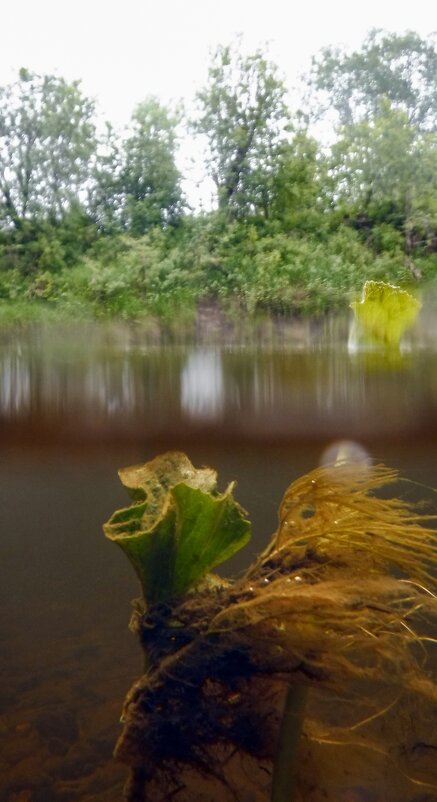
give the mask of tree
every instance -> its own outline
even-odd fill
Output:
[[[25,222],[60,221],[68,211],[84,199],[84,188],[89,177],[90,160],[95,148],[94,103],[83,96],[78,81],[68,84],[64,79],[53,76],[40,76],[21,68],[17,81],[0,89],[0,226],[6,229],[22,229]]]
[[[181,175],[176,165],[175,159],[177,143],[177,132],[178,116],[169,112],[156,98],[150,97],[135,108],[131,124],[131,133],[124,142],[123,165],[120,178],[123,201],[122,221],[129,231],[136,235],[141,235],[154,226],[175,224],[180,217],[184,206],[181,185]]]
[[[370,229],[374,226],[384,224],[393,226],[403,234],[406,251],[411,250],[413,238],[430,237],[437,228],[437,135],[432,132],[423,132],[409,121],[407,112],[393,107],[387,99],[381,105],[379,114],[372,118],[344,127],[339,141],[333,146],[331,168],[334,202],[356,226]]]
[[[193,124],[194,131],[206,137],[208,148],[207,167],[217,189],[218,207],[232,217],[239,217],[256,212],[268,217],[277,153],[289,121],[289,115],[285,101],[285,88],[277,73],[277,68],[266,60],[260,51],[246,57],[235,48],[221,45],[214,54],[206,87],[198,93],[199,115]]]
[[[111,124],[107,122],[103,133],[99,139],[92,172],[92,178],[88,198],[88,204],[91,215],[99,231],[109,234],[118,231],[122,226],[122,219],[124,200],[123,182],[124,160],[123,147],[120,137]]]
[[[320,233],[325,224],[323,212],[326,205],[326,160],[319,151],[318,143],[304,130],[299,130],[290,142],[285,142],[278,148],[276,169],[273,180],[271,211],[270,215],[273,220],[280,222],[281,229],[288,232]]]
[[[313,59],[310,83],[316,94],[317,109],[313,116],[319,116],[329,108],[334,109],[341,125],[348,125],[378,114],[384,101],[388,98],[393,108],[406,112],[410,122],[423,130],[437,130],[437,51],[431,36],[426,40],[420,38],[418,34],[410,31],[401,35],[372,29],[360,50],[349,53],[337,48],[329,47],[322,50],[320,56]]]

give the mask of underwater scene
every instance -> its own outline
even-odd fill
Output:
[[[258,327],[216,338],[206,330],[179,342],[132,324],[36,325],[3,332],[0,337],[0,569],[1,575],[0,802],[132,802],[168,800],[202,802],[437,802],[437,327],[426,311],[408,333],[378,345],[364,345],[349,320],[260,323]]]

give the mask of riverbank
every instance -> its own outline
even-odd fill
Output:
[[[351,301],[358,297],[366,280],[386,281],[405,287],[416,293],[437,277],[437,253],[419,254],[412,259],[399,249],[377,253],[360,240],[356,232],[343,226],[328,234],[303,238],[282,233],[262,235],[253,227],[228,228],[226,235],[207,228],[180,232],[174,236],[155,231],[142,237],[115,236],[99,238],[78,261],[70,265],[47,262],[44,268],[40,261],[26,269],[0,261],[0,325],[32,321],[61,321],[84,319],[139,320],[158,321],[163,327],[196,326],[198,309],[212,304],[223,311],[227,320],[256,319],[263,316],[290,319],[320,318],[347,311]],[[217,317],[214,312],[210,323],[215,326]]]

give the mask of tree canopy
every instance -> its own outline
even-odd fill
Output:
[[[90,159],[95,149],[96,137],[94,120],[94,103],[82,95],[79,82],[67,83],[64,79],[49,75],[42,76],[22,68],[17,81],[0,89],[0,226],[20,228],[25,220],[61,220],[73,205],[81,202],[90,174]]]
[[[268,215],[278,154],[291,117],[286,102],[286,90],[275,66],[267,60],[260,51],[246,57],[234,46],[220,46],[213,55],[206,86],[197,94],[199,113],[193,125],[195,131],[206,138],[208,148],[207,169],[216,186],[219,208],[227,211],[230,217],[239,217],[255,211]]]
[[[314,57],[310,79],[312,87],[316,92],[316,116],[331,107],[335,110],[342,125],[349,125],[363,118],[369,119],[379,113],[385,100],[389,100],[393,107],[405,111],[410,122],[425,130],[437,130],[437,53],[433,38],[422,39],[417,33],[410,31],[403,34],[389,33],[375,28],[368,35],[360,49],[349,53],[342,49],[331,47],[324,48],[318,56]]]
[[[79,83],[22,69],[15,82],[0,88],[0,299],[28,291],[30,298],[55,295],[53,275],[59,274],[59,295],[65,297],[64,268],[78,268],[75,281],[89,299],[114,310],[143,309],[147,304],[174,309],[174,298],[234,298],[248,309],[323,311],[345,303],[346,296],[368,280],[400,282],[437,274],[437,53],[433,38],[373,30],[355,52],[328,47],[315,57],[308,85],[317,112],[289,108],[287,90],[277,68],[261,50],[246,54],[238,41],[215,49],[203,88],[196,94],[196,114],[188,121],[177,106],[171,108],[150,94],[136,107],[126,128],[98,124],[94,102],[84,96]],[[189,206],[184,197],[179,142],[183,135],[192,137],[192,149],[204,147],[204,170],[216,188],[215,203],[199,212]],[[315,121],[322,118],[330,126],[330,143],[317,139]]]
[[[183,213],[184,201],[181,186],[182,176],[176,164],[176,155],[178,142],[177,129],[180,117],[168,109],[154,97],[148,97],[134,109],[128,129],[120,137],[109,123],[101,138],[94,173],[94,180],[90,197],[90,204],[97,223],[103,231],[110,232],[119,229],[127,231],[136,236],[141,236],[155,226],[166,226],[175,224]]]
[[[347,206],[350,212],[361,216],[362,222],[368,224],[385,222],[404,232],[415,228],[426,229],[435,227],[437,211],[435,185],[437,173],[437,138],[435,134],[423,132],[409,122],[406,112],[394,108],[386,100],[376,117],[342,128],[342,135],[332,148],[332,169],[335,182],[335,194],[338,202]]]
[[[142,234],[155,225],[168,225],[176,222],[183,208],[183,200],[181,188],[181,175],[175,160],[177,141],[176,127],[178,123],[178,117],[165,108],[156,98],[150,97],[137,106],[132,116],[131,131],[124,143],[124,160],[121,172],[121,180],[124,203],[122,218],[126,227],[135,234]]]

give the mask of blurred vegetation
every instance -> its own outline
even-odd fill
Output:
[[[286,87],[276,67],[260,50],[244,56],[239,42],[216,49],[203,90],[197,93],[195,114],[188,120],[181,107],[170,109],[149,95],[134,109],[129,127],[119,132],[109,123],[100,131],[94,102],[83,95],[80,83],[20,70],[15,82],[0,88],[0,321],[64,315],[171,316],[176,308],[192,315],[200,298],[216,299],[226,308],[249,313],[263,311],[284,314],[320,314],[345,308],[367,280],[382,280],[408,286],[421,284],[437,275],[437,50],[432,37],[371,31],[360,49],[352,53],[327,47],[313,59],[300,109],[290,111]],[[181,137],[192,136],[204,154],[205,178],[216,188],[212,209],[193,211],[183,193],[184,177],[177,163]],[[314,132],[322,130],[331,144],[319,141]]]

